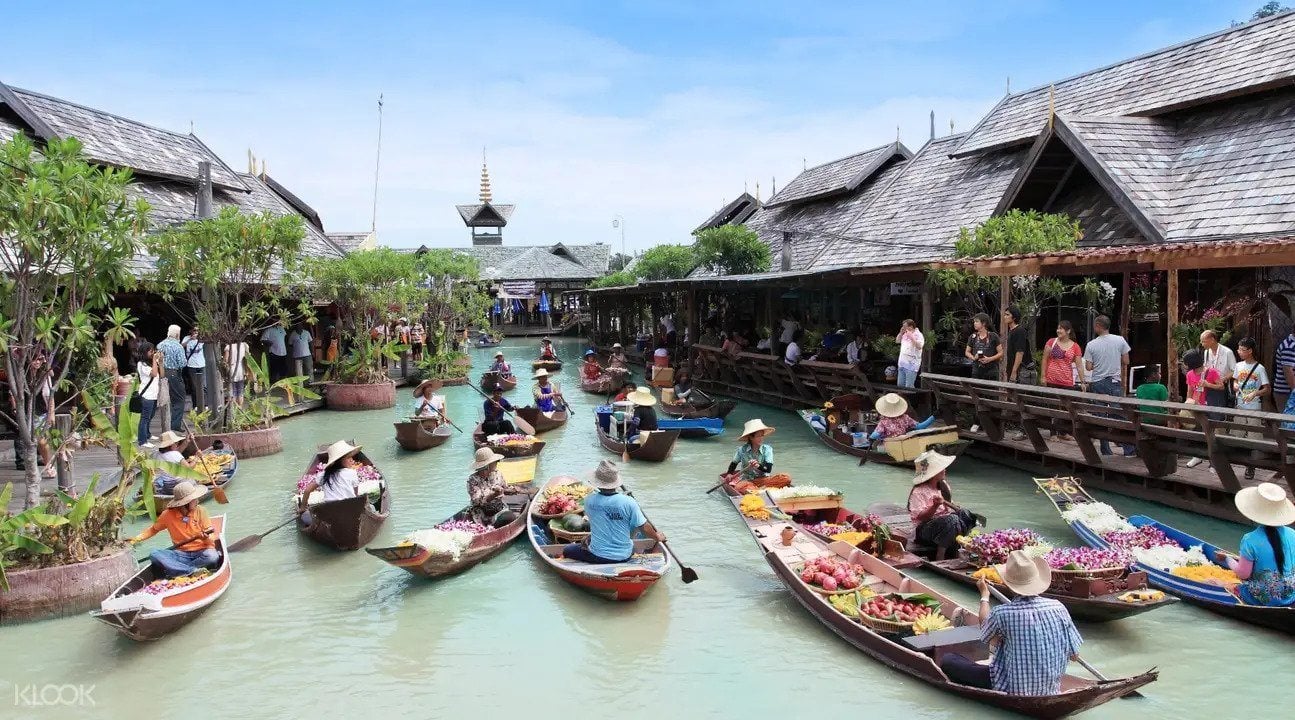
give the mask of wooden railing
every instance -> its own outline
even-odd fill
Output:
[[[1287,479],[1295,478],[1295,458],[1289,446],[1295,441],[1295,430],[1284,428],[1283,423],[1295,421],[1295,417],[1275,413],[1126,398],[1037,386],[925,373],[921,385],[934,393],[938,413],[946,423],[957,425],[961,411],[971,411],[982,433],[992,442],[1004,442],[1007,426],[1018,426],[1036,453],[1048,453],[1050,442],[1059,442],[1043,433],[1048,430],[1073,435],[1086,464],[1102,468],[1103,457],[1093,443],[1100,440],[1132,446],[1151,477],[1164,477],[1177,471],[1179,454],[1207,459],[1225,490],[1235,493],[1241,489],[1232,464],[1278,471]]]

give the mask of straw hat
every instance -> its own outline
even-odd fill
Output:
[[[544,368],[540,368],[534,373],[533,378],[536,379],[545,378],[549,376],[549,372]]]
[[[1273,483],[1265,482],[1256,486],[1244,488],[1235,495],[1234,501],[1237,508],[1244,516],[1260,525],[1281,527],[1295,522],[1295,506],[1281,487]]]
[[[628,394],[626,399],[639,406],[649,407],[655,405],[657,401],[650,391],[639,389]]]
[[[162,434],[157,445],[160,449],[164,449],[180,443],[184,442],[185,438],[177,433],[168,430]]]
[[[621,486],[622,482],[619,471],[609,460],[602,460],[594,471],[592,483],[596,488],[603,489],[615,489]]]
[[[928,450],[921,453],[914,461],[916,473],[912,482],[914,486],[924,483],[948,468],[957,459],[953,456],[947,456],[932,450]]]
[[[744,426],[742,434],[739,437],[740,440],[744,440],[750,435],[756,432],[763,432],[765,436],[769,435],[775,432],[775,428],[765,425],[761,419],[753,419],[747,421]]]
[[[903,397],[896,393],[888,393],[877,399],[874,407],[877,413],[883,417],[892,418],[901,416],[907,412],[908,408],[908,403]]]
[[[542,342],[547,343],[551,343],[551,339],[548,337],[544,337],[542,340]]]
[[[475,471],[493,464],[503,459],[505,456],[495,453],[489,446],[477,449],[474,455],[474,459],[470,466],[471,469]]]
[[[1046,560],[1042,557],[1033,558],[1018,550],[1010,552],[1006,564],[994,566],[997,572],[1009,589],[1021,596],[1036,596],[1047,590],[1051,580],[1051,570]]]
[[[191,481],[181,481],[174,486],[173,494],[173,498],[167,505],[168,508],[177,508],[185,506],[194,500],[198,500],[206,496],[209,493],[207,488]]]
[[[497,351],[493,357],[500,358],[504,357],[504,353],[501,351]]]
[[[440,379],[428,379],[421,382],[413,391],[413,395],[416,397],[420,397],[426,388],[430,387],[434,390],[440,389],[443,385],[443,381]]]
[[[360,451],[361,446],[351,444],[344,440],[340,440],[330,445],[327,450],[327,456],[326,467],[334,464],[344,458],[355,454]]]
[[[623,347],[621,343],[617,342],[612,345],[613,350],[614,349],[623,349]]]

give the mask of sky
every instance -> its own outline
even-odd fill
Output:
[[[885,2],[711,2],[676,0],[577,2],[340,2],[77,2],[0,0],[0,16],[10,28],[0,46],[0,81],[178,131],[192,130],[235,169],[246,169],[248,149],[266,162],[269,173],[318,210],[328,231],[368,230],[373,220],[379,93],[384,97],[376,219],[379,241],[390,246],[465,246],[470,237],[453,205],[476,202],[484,147],[496,202],[517,205],[504,244],[605,243],[633,252],[664,243],[688,243],[692,228],[745,189],[765,199],[805,168],[899,139],[915,151],[929,136],[932,110],[939,135],[968,130],[1008,89],[1023,90],[1221,29],[1252,14],[1262,0],[1040,0]]]

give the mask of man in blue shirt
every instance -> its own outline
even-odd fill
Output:
[[[169,325],[167,332],[167,338],[158,344],[156,350],[162,354],[164,375],[168,385],[170,409],[169,425],[165,428],[177,432],[183,432],[183,418],[186,400],[186,392],[183,372],[187,365],[186,353],[180,342],[181,328],[177,325]]]
[[[607,564],[624,562],[633,556],[633,535],[637,530],[660,543],[667,541],[665,535],[657,531],[646,519],[636,501],[628,495],[618,492],[622,484],[619,472],[608,460],[602,460],[594,473],[593,484],[597,492],[586,497],[584,507],[590,526],[588,545],[571,543],[563,548],[563,558],[594,564]]]
[[[502,394],[503,390],[502,385],[496,384],[492,392],[492,396],[484,401],[483,406],[485,418],[481,426],[482,432],[487,435],[506,434],[513,434],[516,430],[505,414],[505,411],[513,411],[513,406]]]

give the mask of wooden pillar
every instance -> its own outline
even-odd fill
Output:
[[[694,344],[700,336],[701,332],[699,321],[697,302],[697,291],[694,289],[689,289],[687,299],[687,327],[691,330],[690,339]]]
[[[1008,359],[1005,353],[1007,345],[1007,337],[1002,324],[1001,318],[1011,303],[1011,276],[1004,275],[1000,278],[1000,282],[999,333],[1000,350],[1004,351],[1004,356],[999,363],[999,381],[1006,381],[1008,374]]]
[[[774,306],[773,295],[776,289],[771,287],[766,290],[766,313],[767,323],[770,333],[770,338],[777,335],[775,330],[776,322],[774,312]],[[776,346],[773,348],[776,354]],[[762,340],[765,338],[758,338]]]
[[[924,281],[921,293],[921,312],[919,329],[925,334],[929,330],[933,329],[933,302],[934,292],[928,276]],[[923,349],[921,370],[928,371],[931,365],[930,360],[933,354],[933,345],[927,344]]]
[[[1127,342],[1130,324],[1130,292],[1131,274],[1127,271],[1123,273],[1122,281],[1121,298],[1119,313],[1119,322],[1120,334]]]
[[[1179,272],[1176,268],[1167,269],[1166,330],[1165,338],[1167,345],[1167,355],[1166,370],[1163,378],[1168,386],[1171,401],[1176,402],[1180,400],[1179,386],[1178,357],[1173,341],[1173,327],[1178,323],[1179,303],[1178,284]]]
[[[55,463],[57,478],[57,485],[59,489],[70,494],[74,491],[73,482],[71,452],[70,446],[72,435],[72,415],[60,413],[55,415],[54,426],[59,436],[59,442],[51,448],[53,455],[51,459]]]

